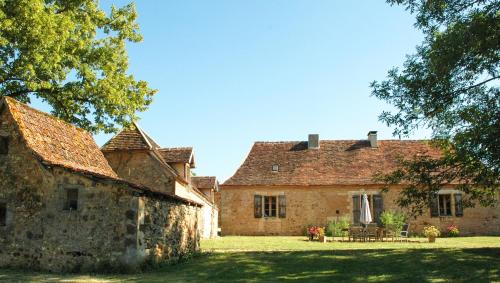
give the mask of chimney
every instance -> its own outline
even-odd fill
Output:
[[[368,139],[370,142],[371,149],[372,148],[376,148],[378,147],[377,138],[377,131],[369,131],[368,135]]]
[[[309,134],[308,141],[308,149],[319,149],[320,145],[319,144],[319,135],[317,134]]]

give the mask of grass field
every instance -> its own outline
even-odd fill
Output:
[[[327,243],[309,242],[303,237],[224,237],[219,239],[203,241],[202,246],[204,253],[186,263],[170,266],[148,273],[128,275],[64,275],[41,273],[34,273],[0,269],[0,281],[7,282],[262,282],[285,281],[308,282],[380,282],[384,281],[403,282],[500,282],[500,237],[477,237],[443,238],[437,239],[436,243],[426,243],[425,239],[414,239],[409,243],[344,243],[337,242]]]

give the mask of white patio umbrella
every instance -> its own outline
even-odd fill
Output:
[[[366,225],[372,222],[372,218],[369,205],[368,198],[366,194],[363,194],[362,203],[361,209],[360,220],[361,223]]]

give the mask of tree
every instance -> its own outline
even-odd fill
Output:
[[[145,81],[136,81],[132,75],[127,74],[128,60],[125,43],[142,41],[136,21],[137,14],[133,3],[117,9],[113,6],[109,16],[99,8],[97,0],[0,0],[0,96],[9,96],[26,103],[35,96],[51,105],[55,116],[95,133],[100,131],[111,132],[115,130],[115,124],[126,125],[136,117],[136,112],[146,110],[156,91],[149,88]]]
[[[402,69],[394,68],[388,72],[388,78],[381,82],[371,82],[372,95],[393,105],[397,109],[393,112],[384,111],[378,118],[389,126],[395,126],[394,136],[408,136],[416,129],[423,127],[433,129],[433,144],[441,149],[443,153],[442,158],[434,159],[429,156],[401,160],[401,169],[380,177],[389,184],[407,183],[399,199],[399,206],[412,208],[414,213],[422,213],[439,189],[452,182],[461,184],[457,187],[465,193],[467,206],[473,206],[479,203],[486,206],[495,204],[499,191],[500,144],[500,92],[498,83],[500,78],[500,2],[496,0],[387,0],[390,5],[403,5],[412,13],[416,14],[416,27],[422,30],[425,36],[423,43],[417,47],[416,53],[407,57]]]

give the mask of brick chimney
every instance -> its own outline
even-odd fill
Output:
[[[378,147],[377,136],[377,131],[369,131],[368,135],[368,139],[370,143],[371,148],[376,148]]]
[[[308,139],[308,149],[319,149],[320,146],[319,141],[319,135],[317,134],[309,134]]]

